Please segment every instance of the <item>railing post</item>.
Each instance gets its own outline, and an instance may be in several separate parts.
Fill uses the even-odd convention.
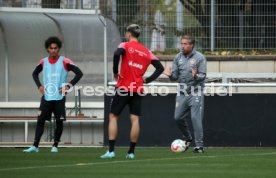
[[[242,3],[240,0],[239,4],[240,2],[239,17],[239,50],[241,50],[242,52],[244,45],[244,16],[242,6],[244,6],[240,3]]]
[[[28,0],[22,0],[22,7],[27,7],[27,2],[26,1]]]
[[[8,58],[6,55],[5,60],[5,101],[8,102],[9,100],[9,65]]]
[[[211,51],[214,51],[215,47],[215,0],[211,0],[211,24],[210,29],[211,27],[210,32],[210,33],[211,38],[210,36],[211,40],[210,38],[211,45],[210,43],[211,47]]]
[[[78,108],[77,104],[78,98],[78,92],[75,91],[74,94],[75,92],[75,107],[74,105],[75,111],[75,116],[79,115],[78,114]]]
[[[107,24],[106,17],[104,17],[104,40],[103,38],[104,42],[104,88],[105,90],[104,89],[105,93],[107,90],[108,74],[108,66],[107,51]]]
[[[116,0],[112,0],[112,18],[116,23],[117,19],[117,5]]]
[[[81,93],[79,89],[78,92],[78,101],[79,99],[78,103],[79,101],[78,106],[78,113],[80,116],[81,112]]]

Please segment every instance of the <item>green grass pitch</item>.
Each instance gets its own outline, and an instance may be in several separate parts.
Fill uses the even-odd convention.
[[[116,158],[112,159],[100,159],[99,156],[105,152],[106,148],[60,148],[59,153],[55,154],[50,153],[50,148],[41,148],[39,153],[35,153],[29,154],[23,153],[21,148],[0,148],[0,178],[29,178],[34,177],[43,178],[47,177],[52,178],[89,178],[93,177],[98,178],[179,178],[261,178],[276,178],[276,149],[272,148],[208,148],[204,154],[194,154],[191,149],[184,153],[172,153],[169,148],[136,148],[136,160],[127,160],[125,157],[127,150],[126,148],[116,148]]]

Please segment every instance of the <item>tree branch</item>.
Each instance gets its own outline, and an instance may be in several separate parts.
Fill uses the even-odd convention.
[[[186,1],[185,0],[181,1],[181,2],[185,8],[189,10],[192,14],[196,14],[195,7],[194,7],[192,2],[190,1],[192,0],[188,0]]]

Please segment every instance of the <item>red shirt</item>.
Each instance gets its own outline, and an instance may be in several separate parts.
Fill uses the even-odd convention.
[[[66,71],[69,71],[67,65],[67,64],[71,64],[74,65],[74,64],[71,59],[64,57],[63,64],[64,67]],[[60,56],[59,56],[55,59],[53,59],[49,57],[48,58],[50,64],[55,64],[57,62],[57,58],[58,60]],[[40,61],[40,63],[42,66],[43,67],[44,58],[43,57]]]
[[[125,53],[122,57],[121,67],[120,71],[120,75],[123,77],[119,79],[119,80],[116,86],[118,88],[129,91],[136,92],[142,92],[144,91],[143,86],[144,82],[143,80],[143,76],[151,62],[151,60],[158,60],[158,58],[151,53],[149,49],[148,49],[138,42],[134,41],[130,41],[130,42],[121,43],[118,48],[122,48],[125,49]]]

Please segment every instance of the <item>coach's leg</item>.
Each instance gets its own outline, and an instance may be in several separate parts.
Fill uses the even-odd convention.
[[[204,100],[204,96],[193,96],[191,102],[190,101],[191,107],[191,118],[193,126],[195,138],[195,143],[196,147],[202,147],[204,146],[203,137],[203,127],[202,123],[203,119],[203,110]]]
[[[176,97],[176,102],[174,118],[177,124],[177,125],[181,132],[183,136],[186,141],[191,141],[192,139],[191,133],[187,123],[190,116],[190,110],[187,103],[188,96],[180,95]]]

